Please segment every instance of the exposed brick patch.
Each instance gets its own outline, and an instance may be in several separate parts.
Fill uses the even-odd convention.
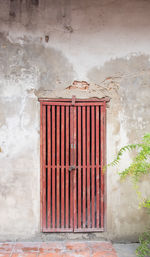
[[[88,90],[89,88],[89,84],[85,81],[75,81],[71,84],[73,85],[68,86],[66,89],[70,90],[73,89]]]

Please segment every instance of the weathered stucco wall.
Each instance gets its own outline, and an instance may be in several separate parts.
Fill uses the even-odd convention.
[[[129,143],[138,142],[143,134],[150,131],[150,41],[150,1],[135,0],[129,1],[113,0],[86,0],[82,1],[76,0],[0,0],[0,141],[0,240],[32,239],[45,238],[40,232],[40,147],[39,105],[38,97],[44,96],[49,97],[70,97],[74,95],[83,98],[93,96],[100,97],[110,95],[111,99],[107,112],[107,161],[110,162],[122,145]],[[138,209],[138,201],[130,182],[121,183],[114,168],[107,171],[107,232],[94,234],[74,235],[66,234],[65,238],[90,238],[103,237],[115,240],[136,241],[139,233],[143,231],[150,222],[144,209]],[[86,81],[90,84],[86,88],[71,86],[74,80]],[[149,180],[145,178],[142,186],[146,196],[149,192]],[[119,167],[124,168],[129,158],[127,154]],[[48,238],[61,238],[64,234],[49,234]]]

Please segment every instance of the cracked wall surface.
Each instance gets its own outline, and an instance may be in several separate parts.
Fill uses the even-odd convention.
[[[109,0],[95,1],[86,0],[82,1],[76,0],[17,0],[9,1],[0,0],[0,207],[0,240],[40,240],[69,238],[80,239],[104,238],[121,241],[136,241],[139,235],[150,223],[146,210],[138,208],[138,201],[130,181],[121,182],[117,173],[117,169],[123,169],[131,159],[131,155],[125,154],[123,160],[118,168],[107,168],[107,231],[103,233],[81,234],[51,234],[45,235],[40,232],[40,111],[38,97],[55,98],[61,97],[70,98],[74,95],[79,98],[98,97],[109,97],[110,101],[107,105],[107,163],[111,161],[121,146],[130,143],[139,142],[143,134],[150,131],[150,35],[149,31],[150,25],[150,2],[142,0],[125,1],[121,0]],[[150,194],[149,185],[149,180],[146,176],[141,183],[142,191],[145,197]]]

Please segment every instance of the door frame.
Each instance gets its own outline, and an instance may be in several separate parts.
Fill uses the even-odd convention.
[[[43,115],[43,106],[46,105],[52,105],[50,104],[56,102],[56,105],[59,105],[60,102],[65,102],[70,104],[75,105],[75,101],[81,102],[82,103],[86,102],[90,103],[99,102],[103,106],[103,110],[102,114],[103,118],[103,129],[102,127],[103,133],[103,147],[102,145],[103,151],[103,166],[107,165],[106,164],[106,103],[110,101],[111,100],[107,97],[99,98],[95,97],[91,98],[83,99],[76,98],[75,96],[72,96],[72,98],[37,98],[40,103],[40,231],[43,232],[62,232],[64,231],[48,231],[45,229],[43,229],[43,119],[42,121]],[[69,231],[69,228],[68,231],[65,230],[64,232],[68,232],[74,233],[79,232],[101,232],[106,231],[106,208],[107,204],[106,189],[106,170],[103,176],[103,194],[104,200],[103,198],[104,206],[103,214],[104,216],[104,224],[103,228],[99,229],[99,231],[93,229],[90,231],[76,231],[74,227],[73,231]]]

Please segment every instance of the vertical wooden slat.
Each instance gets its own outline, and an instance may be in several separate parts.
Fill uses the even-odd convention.
[[[92,111],[92,120],[91,118],[92,126],[92,189],[91,187],[92,191],[92,204],[91,202],[92,206],[92,228],[96,227],[95,226],[95,185],[94,187],[95,181],[94,163],[95,157],[94,159],[95,155],[94,157],[95,147],[95,128],[94,124],[95,126],[94,121],[94,106],[91,107]]]
[[[72,105],[70,108],[70,166],[73,166],[74,164],[74,140],[73,135],[74,127],[73,125],[74,109]],[[70,226],[72,229],[73,225],[73,175],[71,171],[70,177],[71,175],[70,182]]]
[[[61,109],[61,227],[64,228],[64,106],[62,106]]]
[[[73,126],[74,124],[74,134],[73,132],[74,136],[73,135],[74,139],[74,147],[73,145],[74,149],[74,158],[73,165],[75,168],[72,172],[73,172],[73,182],[74,198],[74,227],[76,230],[77,226],[77,205],[76,186],[77,183],[76,178],[77,177],[76,174],[77,170],[76,172],[76,128],[77,127],[76,120],[76,107],[74,107]]]
[[[104,179],[103,168],[104,162],[103,164],[104,157],[103,153],[104,149],[104,106],[101,106],[101,141],[100,139],[101,145],[101,228],[105,227],[104,226]]]
[[[69,108],[67,105],[66,110],[66,200],[65,198],[66,202],[66,228],[70,227],[69,226],[69,166],[68,168],[69,164]]]
[[[86,127],[85,122],[85,107],[84,105],[82,112],[82,120],[83,136],[83,189],[82,187],[83,193],[83,228],[85,228],[86,224],[86,167],[85,169],[86,161],[86,129],[85,125]]]
[[[97,106],[96,109],[96,227],[99,228],[99,213],[100,209],[99,204],[99,195],[100,191],[99,178],[99,106]]]
[[[103,122],[104,126],[104,134],[103,147],[104,145],[103,150],[103,165],[105,168],[106,162],[106,101],[104,101],[104,112],[103,116],[104,124]],[[107,189],[106,187],[107,187],[106,181],[108,180],[105,179],[106,175],[106,171],[103,175],[103,188],[104,186],[103,193],[103,200],[104,204],[103,207],[104,205],[103,218],[103,228],[104,226],[106,230],[106,226],[107,226],[105,217],[106,209],[107,195],[105,193]]]
[[[42,232],[43,230],[43,106],[41,101],[40,106],[40,226]]]
[[[88,105],[87,110],[87,224],[89,229],[90,227],[90,204],[91,206],[90,199],[90,191],[91,187],[90,180],[90,167],[89,169],[90,163],[90,108]]]
[[[53,164],[52,171],[52,227],[55,228],[55,106],[52,106],[52,166]]]
[[[57,106],[57,183],[56,181],[57,185],[57,190],[56,194],[57,200],[57,228],[59,228],[60,224],[60,167],[59,169],[60,161],[60,106]]]
[[[78,107],[78,228],[81,228],[81,107]]]
[[[48,185],[47,194],[48,194],[47,197],[47,220],[48,218],[47,223],[49,229],[51,225],[51,166],[50,168],[51,162],[51,112],[50,108],[52,107],[48,106],[47,109],[48,109],[47,112],[47,124],[48,126],[47,131],[47,135],[48,151],[48,180],[47,187]]]
[[[46,106],[43,106],[43,113],[42,117],[43,125],[42,129],[43,131],[43,188],[42,186],[43,190],[43,228],[46,228],[46,167],[45,169],[46,161]]]

